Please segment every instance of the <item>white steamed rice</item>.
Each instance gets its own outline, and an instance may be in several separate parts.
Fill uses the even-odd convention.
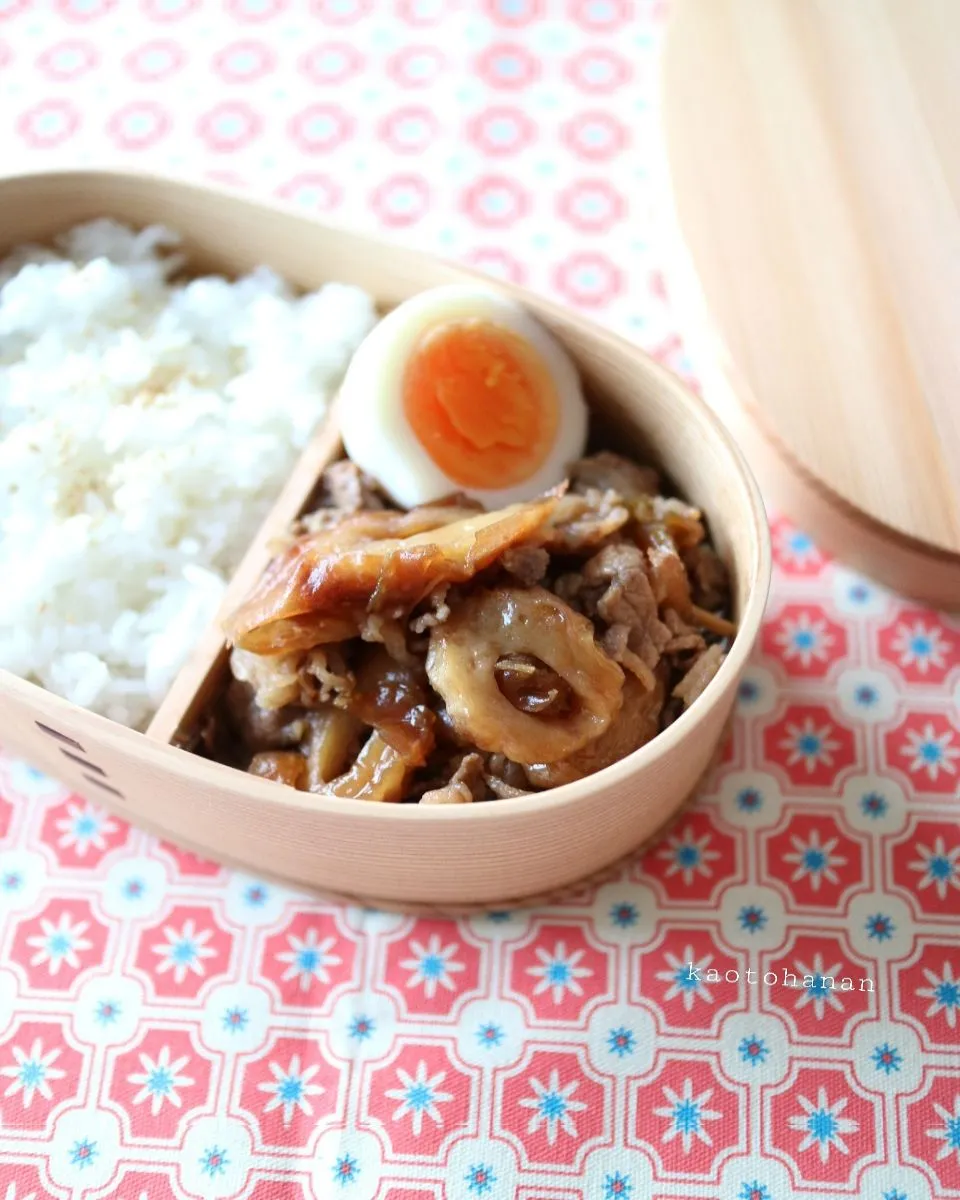
[[[182,265],[175,234],[157,227],[138,232],[102,219],[66,233],[54,251],[28,246],[0,266],[0,666],[127,725],[143,727],[220,602],[228,579],[330,398],[354,349],[376,321],[370,297],[353,287],[330,283],[316,293],[297,297],[273,272],[262,268],[235,282],[213,277],[172,284],[169,279]]]

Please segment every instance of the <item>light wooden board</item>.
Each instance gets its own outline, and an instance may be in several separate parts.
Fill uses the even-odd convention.
[[[725,380],[730,424],[743,430],[743,443],[773,504],[787,504],[791,516],[827,545],[887,583],[944,606],[960,606],[960,143],[960,4],[955,0],[674,0],[663,67],[663,118],[677,219],[701,308],[681,287],[680,321],[708,322],[734,367]]]

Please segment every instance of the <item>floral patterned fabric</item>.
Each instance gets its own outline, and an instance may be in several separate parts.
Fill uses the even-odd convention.
[[[7,1200],[83,1197],[404,1200],[826,1200],[923,1200],[960,1195],[960,624],[888,594],[825,558],[802,532],[779,518],[772,525],[777,567],[768,618],[742,690],[731,744],[700,800],[668,835],[615,879],[549,908],[447,922],[336,908],[220,868],[158,842],[8,757],[0,759],[0,1194]],[[224,0],[0,0],[0,103],[5,169],[114,162],[228,180],[468,261],[581,306],[688,374],[657,252],[656,215],[662,208],[655,97],[662,5],[646,0]]]

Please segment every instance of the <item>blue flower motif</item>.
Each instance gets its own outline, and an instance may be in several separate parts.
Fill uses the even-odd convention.
[[[199,1160],[203,1173],[211,1178],[223,1175],[230,1163],[226,1150],[219,1146],[215,1145],[206,1149]]]
[[[265,904],[269,894],[267,887],[261,883],[253,883],[246,888],[243,897],[245,903],[252,907],[261,907]]]
[[[798,557],[802,557],[809,553],[813,548],[813,543],[811,538],[805,533],[798,531],[793,531],[789,536],[787,540],[787,545],[794,555]]]
[[[3,875],[0,885],[5,892],[13,893],[21,889],[23,883],[22,876],[16,872],[8,872]]]
[[[801,652],[813,650],[817,645],[817,640],[816,635],[813,630],[801,628],[794,631],[792,635],[792,642],[797,651]]]
[[[750,1182],[744,1181],[739,1194],[737,1200],[773,1200],[768,1187],[756,1180]]]
[[[885,797],[875,791],[871,791],[861,796],[860,801],[861,811],[867,816],[874,819],[878,819],[882,817],[887,813],[889,806],[888,802]]]
[[[907,1194],[894,1188],[883,1194],[882,1200],[908,1200]]]
[[[633,1192],[633,1187],[630,1177],[619,1172],[605,1176],[603,1196],[603,1200],[629,1200]]]
[[[742,1062],[748,1062],[753,1066],[764,1063],[769,1056],[770,1050],[765,1041],[755,1035],[742,1038],[738,1046],[738,1052]]]
[[[877,914],[868,918],[865,924],[865,929],[868,935],[868,939],[883,942],[890,940],[895,932],[895,925],[890,917],[882,914]]]
[[[485,1047],[492,1048],[500,1045],[504,1039],[504,1032],[501,1027],[493,1023],[484,1023],[476,1030],[476,1037],[479,1044]]]
[[[114,1024],[122,1012],[122,1008],[116,1001],[110,1000],[102,1000],[97,1003],[94,1016],[98,1025],[107,1026]]]
[[[824,881],[834,884],[841,882],[836,869],[847,865],[847,858],[836,852],[839,837],[828,838],[825,842],[821,842],[819,830],[812,829],[806,841],[795,835],[791,836],[793,852],[783,855],[783,861],[794,865],[795,869],[791,878],[794,882],[807,878],[813,891],[818,891]]]
[[[740,911],[738,918],[741,928],[752,933],[763,929],[768,922],[768,918],[765,912],[757,906],[745,906]]]
[[[632,1054],[636,1045],[635,1033],[625,1027],[618,1027],[609,1032],[607,1045],[610,1052],[620,1058]]]
[[[125,881],[123,887],[123,894],[128,899],[135,900],[140,898],[144,893],[146,889],[142,880],[136,877],[132,877]]]
[[[754,702],[760,696],[760,690],[755,681],[747,679],[741,682],[738,689],[738,697],[740,701],[746,704]]]
[[[887,1043],[885,1043],[875,1048],[872,1056],[875,1067],[888,1076],[895,1072],[899,1072],[903,1059],[899,1051]]]
[[[494,924],[504,924],[510,921],[512,914],[508,911],[492,911],[487,914],[487,920]]]
[[[376,1027],[375,1021],[371,1018],[363,1014],[358,1014],[351,1022],[349,1030],[349,1037],[354,1040],[360,1042],[368,1040],[372,1035]]]
[[[861,684],[855,689],[854,696],[855,703],[862,707],[867,708],[874,706],[877,702],[879,698],[879,694],[876,688],[868,684]]]
[[[868,602],[871,597],[871,591],[864,583],[858,582],[850,586],[847,593],[849,600],[857,604],[862,604]]]
[[[493,1186],[496,1182],[497,1178],[491,1166],[485,1163],[470,1166],[469,1170],[464,1178],[468,1185],[468,1193],[475,1195],[486,1195],[491,1192]]]
[[[634,904],[622,900],[611,907],[609,915],[613,924],[620,928],[630,928],[637,923],[639,916],[638,910]]]
[[[751,813],[757,812],[762,808],[763,802],[763,798],[761,793],[758,789],[751,787],[742,789],[737,795],[736,800],[737,806],[741,811]]]
[[[360,1173],[357,1159],[345,1153],[335,1161],[333,1169],[333,1178],[341,1187],[354,1182]]]
[[[714,1090],[708,1087],[701,1095],[694,1095],[692,1079],[686,1078],[680,1093],[667,1086],[661,1088],[668,1104],[653,1110],[655,1116],[668,1118],[670,1124],[660,1139],[665,1143],[679,1137],[685,1154],[690,1152],[695,1138],[707,1145],[712,1145],[711,1137],[705,1126],[705,1122],[719,1119],[722,1114],[706,1107]]]
[[[97,1143],[88,1139],[75,1141],[70,1152],[70,1164],[82,1170],[92,1165],[98,1155]]]
[[[842,1154],[849,1154],[849,1149],[843,1139],[843,1134],[857,1132],[858,1122],[842,1115],[848,1101],[848,1096],[840,1096],[832,1102],[828,1102],[826,1088],[819,1087],[816,1102],[803,1095],[796,1097],[802,1113],[788,1117],[787,1124],[790,1129],[802,1132],[804,1136],[798,1146],[798,1153],[816,1146],[822,1163],[827,1162],[834,1147]]]
[[[239,1007],[233,1007],[225,1010],[222,1021],[224,1029],[234,1033],[238,1033],[243,1031],[249,1023],[249,1015],[247,1010]]]

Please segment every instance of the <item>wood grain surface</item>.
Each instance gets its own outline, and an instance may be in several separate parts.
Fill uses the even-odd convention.
[[[675,0],[665,53],[663,81],[664,127],[678,223],[703,299],[704,313],[736,368],[738,414],[754,425],[746,447],[773,503],[792,502],[811,484],[819,490],[817,513],[789,512],[821,540],[890,585],[945,605],[960,604],[960,143],[960,4],[947,0]]]

